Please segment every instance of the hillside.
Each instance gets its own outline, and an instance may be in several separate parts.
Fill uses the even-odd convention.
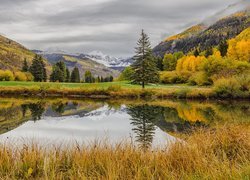
[[[194,26],[179,34],[166,39],[166,40],[155,47],[153,51],[155,55],[163,57],[165,53],[172,53],[180,51],[187,53],[198,47],[203,51],[208,47],[213,46],[217,46],[221,41],[230,39],[235,37],[239,34],[245,29],[250,26],[250,12],[248,8],[247,10],[240,12],[234,14],[223,18],[219,20],[205,29],[205,25],[198,25]]]
[[[93,60],[89,59],[84,56],[80,55],[76,55],[63,53],[50,53],[48,54],[41,51],[33,51],[41,55],[49,61],[49,63],[54,64],[59,61],[61,61],[65,62],[66,66],[71,70],[75,67],[78,67],[80,72],[80,76],[83,77],[84,73],[88,70],[91,71],[94,76],[103,76],[103,77],[111,75],[115,77],[119,76],[119,72],[108,67]]]
[[[16,71],[21,70],[23,63],[25,57],[30,65],[33,58],[35,55],[35,53],[29,50],[20,44],[3,36],[0,35],[0,69],[8,69],[14,71]],[[48,64],[46,60],[45,59],[45,64],[46,62],[47,69],[50,69],[50,65]]]

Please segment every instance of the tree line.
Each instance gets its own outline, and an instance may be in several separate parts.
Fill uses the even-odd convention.
[[[79,69],[78,67],[74,67],[74,69],[70,72],[69,67],[68,69],[63,61],[60,61],[55,64],[54,64],[52,68],[52,72],[49,77],[50,82],[63,82],[80,83],[81,79]],[[34,76],[33,80],[36,82],[46,82],[48,78],[47,75],[45,64],[41,56],[37,55],[35,55],[35,56],[30,67],[29,67],[26,58],[24,61],[22,69],[23,72],[29,72]],[[102,76],[95,77],[90,71],[86,71],[82,82],[89,83],[110,82],[114,80],[113,76],[102,77]]]

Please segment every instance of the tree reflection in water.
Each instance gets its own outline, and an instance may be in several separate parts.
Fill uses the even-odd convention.
[[[136,106],[132,106],[128,107],[127,113],[131,116],[131,123],[134,127],[132,130],[135,132],[136,136],[136,140],[139,144],[139,147],[144,150],[145,150],[151,147],[155,133],[156,128],[155,123],[155,122],[160,115],[161,117],[161,108],[155,108],[151,106],[144,104],[145,105]]]
[[[41,119],[42,115],[45,111],[45,103],[43,102],[40,102],[36,103],[24,104],[21,106],[22,110],[23,117],[25,117],[27,110],[29,109],[31,113],[32,119],[32,120],[36,121]]]

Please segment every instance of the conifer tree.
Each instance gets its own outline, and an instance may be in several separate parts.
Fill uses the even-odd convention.
[[[68,68],[66,68],[66,77],[65,82],[70,82],[70,72]]]
[[[50,76],[50,81],[53,82],[64,82],[64,75],[63,71],[58,67],[60,66],[54,65],[53,68],[53,70]]]
[[[229,47],[227,41],[222,41],[219,45],[219,50],[221,54],[222,57],[225,57],[227,55],[228,47]]]
[[[141,37],[138,41],[136,49],[135,47],[136,52],[136,56],[135,54],[134,58],[135,61],[131,68],[135,71],[134,72],[132,76],[132,83],[141,84],[143,89],[144,87],[145,89],[145,84],[150,83],[155,83],[159,81],[159,74],[158,69],[156,65],[155,58],[153,57],[150,43],[149,38],[144,32],[142,29]]]
[[[61,82],[65,82],[66,80],[66,66],[64,62],[62,61],[57,62],[56,64],[62,72],[63,74],[63,81]]]
[[[23,63],[22,72],[28,72],[29,71],[29,67],[27,61],[27,59],[25,58]]]
[[[93,81],[93,77],[91,72],[90,71],[86,71],[85,74],[85,83],[92,83]]]
[[[196,48],[193,54],[194,54],[195,57],[199,56],[200,52],[198,48]]]
[[[205,54],[206,59],[207,58],[213,54],[213,50],[212,47],[210,47],[206,49]]]
[[[80,76],[79,69],[76,67],[75,67],[72,72],[71,77],[71,82],[78,83],[80,83]]]
[[[47,75],[44,62],[43,61],[41,56],[37,55],[36,54],[33,60],[30,69],[31,74],[34,76],[34,81],[39,82],[46,81],[47,79]]]

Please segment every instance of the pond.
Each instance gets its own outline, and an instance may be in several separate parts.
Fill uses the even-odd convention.
[[[215,102],[211,101],[174,101],[170,100],[158,101],[147,101],[107,100],[47,99],[11,98],[0,98],[0,141],[6,143],[24,143],[28,141],[35,141],[46,145],[50,144],[60,144],[80,143],[89,144],[97,141],[102,142],[106,141],[112,144],[123,142],[135,144],[142,148],[148,148],[154,146],[164,146],[171,142],[175,141],[179,138],[181,134],[188,134],[196,127],[200,127],[209,128],[218,125],[222,125],[226,123],[250,123],[250,103],[242,101],[219,101]]]

